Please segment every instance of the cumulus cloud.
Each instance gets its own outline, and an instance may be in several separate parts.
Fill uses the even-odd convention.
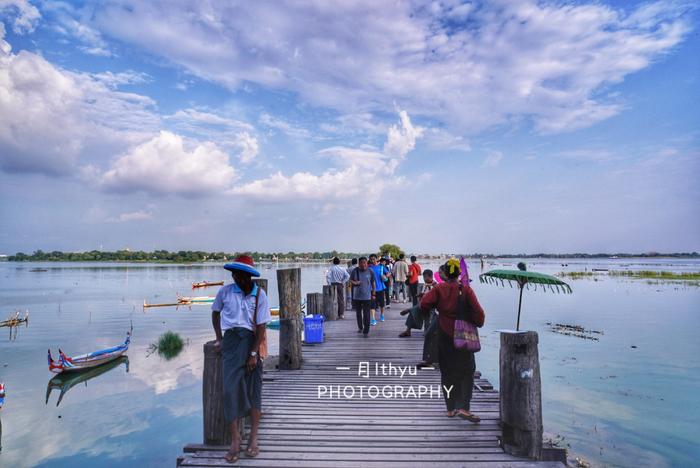
[[[7,15],[8,20],[11,20],[13,31],[18,34],[22,34],[32,32],[41,16],[36,7],[30,4],[28,0],[0,0],[0,14]]]
[[[141,191],[157,195],[168,194],[177,194],[189,197],[201,196],[227,190],[236,177],[236,172],[229,162],[228,156],[214,143],[210,142],[188,145],[181,136],[162,130],[159,135],[121,155],[116,158],[109,169],[100,177],[99,184],[106,191],[123,192]]]
[[[72,72],[56,67],[37,54],[25,51],[15,54],[4,38],[5,31],[0,23],[0,167],[9,172],[34,172],[54,175],[72,173],[84,153],[99,154],[101,148],[118,148],[141,140],[158,127],[158,118],[153,111],[155,104],[149,97],[113,90],[101,80],[87,74]]]
[[[592,125],[622,111],[624,103],[601,92],[661,58],[684,38],[691,28],[681,5],[671,2],[656,2],[624,10],[598,3],[579,4],[529,1],[511,2],[477,2],[461,5],[450,2],[392,2],[360,1],[331,4],[323,2],[277,2],[273,10],[264,3],[194,2],[111,0],[96,10],[90,25],[109,35],[161,55],[198,76],[238,90],[247,82],[298,94],[307,103],[338,109],[348,115],[380,112],[397,102],[411,114],[435,118],[460,132],[475,133],[489,127],[529,118],[541,132],[561,132]],[[326,123],[328,131],[339,127]],[[362,34],[357,34],[357,25],[362,24]]]
[[[351,198],[359,199],[371,203],[375,202],[386,188],[403,180],[395,175],[398,165],[415,146],[416,141],[423,133],[422,129],[413,125],[406,111],[399,111],[400,124],[389,127],[387,139],[382,152],[364,149],[339,146],[327,148],[318,152],[319,156],[332,159],[338,167],[332,168],[318,175],[307,172],[300,172],[287,176],[278,172],[269,177],[244,184],[233,188],[229,193],[236,195],[271,201],[320,200],[325,201],[335,200],[346,201]]]
[[[246,122],[220,115],[205,109],[187,108],[165,118],[179,130],[202,139],[216,141],[220,146],[237,152],[240,163],[249,164],[254,161],[260,150],[260,146],[253,126]]]

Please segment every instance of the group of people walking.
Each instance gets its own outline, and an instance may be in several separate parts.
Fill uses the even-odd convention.
[[[404,254],[400,254],[396,260],[388,256],[379,257],[375,253],[365,257],[355,258],[348,262],[347,268],[343,268],[338,257],[333,258],[333,265],[326,275],[326,281],[336,289],[338,300],[338,318],[343,319],[346,309],[346,303],[355,310],[358,326],[358,332],[367,337],[370,331],[370,327],[385,321],[385,310],[391,306],[392,302],[404,303],[408,301],[408,296],[415,307],[418,303],[418,286],[421,273],[421,267],[415,256],[410,256],[410,264],[406,262]]]
[[[422,270],[415,256],[410,256],[410,263],[406,262],[402,254],[395,260],[373,254],[368,257],[353,258],[347,268],[342,267],[337,257],[333,259],[333,265],[326,275],[327,282],[336,288],[338,299],[338,317],[344,319],[346,298],[356,311],[358,332],[367,337],[372,327],[385,320],[385,309],[393,303],[407,303],[409,296],[413,306],[400,312],[406,317],[406,328],[398,337],[409,338],[412,330],[424,328],[423,366],[438,365],[448,417],[459,417],[478,424],[481,419],[470,411],[475,365],[474,353],[458,345],[455,336],[455,322],[466,317],[476,328],[484,325],[484,312],[470,286],[459,281],[461,272],[460,263],[455,259],[448,260],[437,272],[442,282],[437,282],[431,269]],[[238,425],[239,418],[251,415],[251,428],[245,453],[249,457],[256,457],[259,453],[257,438],[261,415],[262,373],[262,361],[266,353],[266,325],[271,319],[270,307],[264,290],[257,287],[252,278],[260,276],[251,257],[243,255],[223,267],[232,273],[234,282],[220,289],[212,306],[212,325],[216,335],[215,348],[221,352],[224,402],[223,409],[225,419],[230,425],[232,443],[224,458],[231,464],[239,459],[241,447]],[[419,297],[418,286],[421,275],[424,281],[424,288]]]

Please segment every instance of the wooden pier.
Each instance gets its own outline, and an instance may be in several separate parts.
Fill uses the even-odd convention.
[[[416,375],[381,375],[375,375],[375,365],[412,366],[421,360],[424,333],[415,330],[411,338],[397,338],[404,327],[404,318],[398,313],[407,304],[393,304],[386,314],[387,321],[372,327],[368,339],[358,333],[354,312],[347,312],[344,320],[325,322],[325,343],[303,346],[303,362],[300,370],[265,370],[263,389],[263,414],[259,435],[260,454],[256,459],[247,458],[244,453],[246,438],[242,442],[241,459],[233,466],[223,459],[228,446],[192,443],[184,447],[184,455],[178,458],[177,466],[335,467],[445,467],[449,466],[494,467],[561,467],[562,463],[537,461],[506,454],[499,444],[501,433],[499,406],[499,395],[488,381],[480,376],[476,380],[471,410],[482,418],[480,425],[456,418],[447,418],[441,393],[433,398],[371,398],[366,395],[349,399],[344,398],[342,386],[378,386],[404,386],[440,386],[440,372],[435,369],[417,370]],[[326,394],[319,397],[319,386],[341,386],[339,399],[335,393],[332,399]],[[358,374],[359,362],[370,362],[370,378]]]

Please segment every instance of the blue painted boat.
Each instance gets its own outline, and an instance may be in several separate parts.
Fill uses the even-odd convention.
[[[49,370],[54,373],[59,374],[65,372],[73,372],[80,371],[98,366],[114,360],[125,354],[129,347],[131,335],[131,331],[129,331],[123,344],[113,347],[74,357],[68,357],[59,348],[59,358],[56,362],[52,357],[50,349],[48,351],[48,358]]]

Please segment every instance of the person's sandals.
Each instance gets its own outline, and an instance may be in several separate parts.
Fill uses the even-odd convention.
[[[456,415],[461,418],[469,421],[473,423],[479,423],[481,420],[479,416],[475,415],[472,413],[462,409],[458,410],[457,409]]]
[[[456,410],[450,410],[452,411],[447,411],[446,416],[449,418],[451,418],[455,416],[457,412]]]
[[[239,454],[240,450],[236,451],[232,451],[230,448],[225,455],[225,459],[227,463],[232,463],[230,464],[236,463],[239,459],[240,458]]]
[[[257,457],[260,452],[259,448],[256,446],[250,447],[250,446],[245,450],[245,455],[250,458],[254,458]]]
[[[410,337],[411,335],[411,334],[410,330],[406,330],[398,335],[398,337],[402,338],[406,337]]]

